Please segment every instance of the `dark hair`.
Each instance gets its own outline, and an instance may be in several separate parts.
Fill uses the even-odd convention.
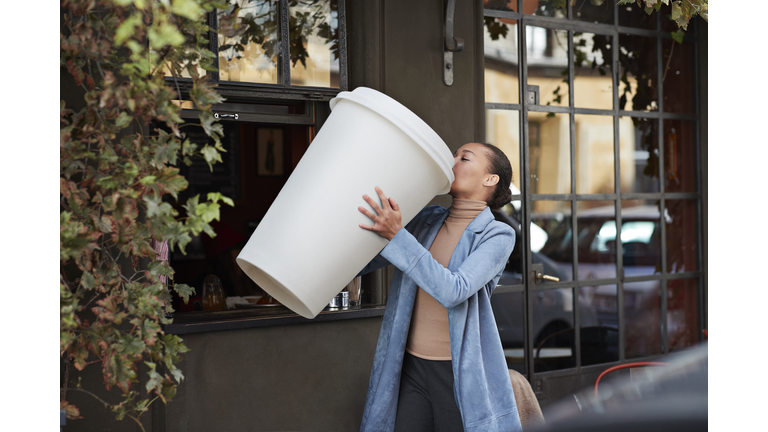
[[[481,143],[488,151],[489,166],[488,168],[491,173],[499,176],[499,180],[493,193],[487,203],[491,209],[496,210],[502,207],[511,201],[512,195],[510,190],[510,186],[512,182],[512,169],[510,161],[503,151],[491,144],[487,143]]]

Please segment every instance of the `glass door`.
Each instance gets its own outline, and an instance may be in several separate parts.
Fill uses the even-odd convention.
[[[514,0],[507,2],[485,1],[484,25],[486,140],[505,151],[513,165],[513,201],[496,213],[496,218],[512,225],[518,234],[517,244],[491,301],[509,367],[533,379],[590,373],[620,362],[651,358],[698,342],[701,338],[702,296],[700,234],[701,201],[697,141],[698,117],[694,98],[696,82],[694,67],[695,38],[678,43],[670,38],[666,15],[658,12],[651,21],[614,4],[570,6],[565,2]]]

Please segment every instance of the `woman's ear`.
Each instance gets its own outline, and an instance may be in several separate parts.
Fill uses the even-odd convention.
[[[495,187],[498,183],[500,179],[498,175],[496,174],[492,174],[487,176],[483,184],[484,186],[489,187]]]

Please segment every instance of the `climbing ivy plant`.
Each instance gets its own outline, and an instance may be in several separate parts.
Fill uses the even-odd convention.
[[[164,334],[161,325],[170,323],[171,299],[168,284],[185,302],[195,289],[186,285],[163,283],[164,278],[173,279],[173,270],[158,252],[166,246],[183,252],[192,237],[202,232],[215,236],[210,223],[219,218],[220,204],[232,205],[232,200],[217,193],[193,197],[185,203],[175,202],[188,183],[179,173],[179,163],[191,164],[193,158],[202,157],[210,164],[220,161],[222,126],[215,121],[210,106],[224,100],[205,79],[204,71],[215,71],[213,53],[207,49],[210,29],[206,26],[206,13],[226,6],[226,2],[210,0],[63,0],[61,4],[60,60],[61,74],[69,74],[76,89],[67,89],[68,98],[60,103],[60,353],[62,365],[61,406],[71,420],[82,416],[79,408],[67,401],[67,395],[78,391],[92,396],[120,419],[130,417],[143,429],[140,417],[156,399],[167,403],[184,377],[178,366],[180,356],[188,350],[177,335]],[[69,377],[72,368],[81,371],[87,367],[100,367],[106,389],[119,388],[123,396],[110,401]],[[183,96],[200,111],[198,122],[211,139],[207,145],[193,144],[186,136],[178,102]],[[184,96],[173,77],[189,76]],[[139,385],[138,368],[146,370],[146,385]]]

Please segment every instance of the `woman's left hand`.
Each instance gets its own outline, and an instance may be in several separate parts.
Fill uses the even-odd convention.
[[[372,198],[367,195],[363,195],[363,199],[372,207],[376,214],[371,212],[362,206],[358,207],[359,211],[375,222],[373,226],[363,224],[359,224],[360,228],[375,232],[388,240],[392,239],[402,227],[402,217],[399,206],[392,197],[388,198],[378,186],[375,189],[381,200],[383,206],[379,206]]]

